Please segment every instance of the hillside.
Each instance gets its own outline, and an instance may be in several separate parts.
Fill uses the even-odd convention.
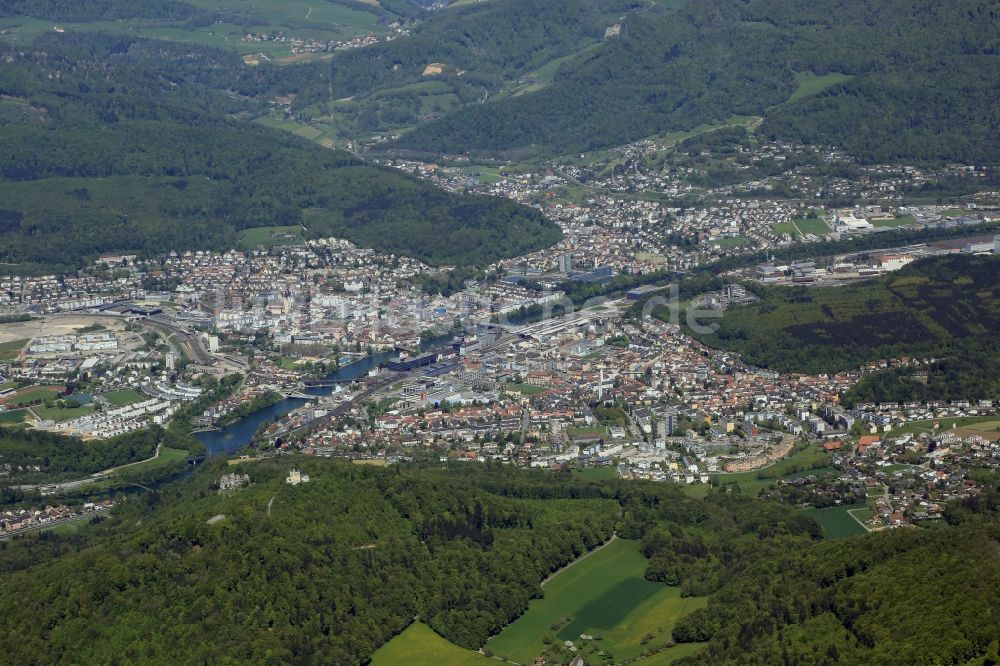
[[[342,138],[364,137],[370,134],[403,130],[471,105],[527,92],[543,85],[563,61],[600,46],[605,30],[624,14],[646,5],[635,0],[551,0],[541,3],[530,0],[498,0],[434,12],[412,30],[410,36],[336,54],[331,60],[288,67],[265,66],[241,82],[241,92],[268,97],[295,94],[289,109],[297,120],[328,128]]]
[[[396,171],[372,167],[346,153],[331,150],[243,120],[258,107],[230,90],[245,68],[237,56],[210,49],[109,35],[48,33],[31,49],[0,46],[0,262],[23,267],[73,268],[103,252],[133,251],[147,254],[186,249],[223,249],[237,247],[237,232],[250,227],[301,224],[310,238],[337,235],[380,251],[411,255],[430,263],[479,265],[551,244],[561,236],[558,228],[533,210],[502,199],[453,195]]]
[[[585,57],[563,65],[550,86],[529,94],[471,106],[414,130],[395,143],[399,149],[451,153],[472,151],[558,154],[588,150],[740,116],[763,116],[763,135],[838,146],[865,161],[914,160],[996,163],[1000,159],[997,110],[993,92],[1000,78],[996,41],[1000,19],[991,0],[930,3],[919,0],[812,2],[801,0],[753,0],[737,3],[720,0],[693,0],[675,13],[646,12],[628,15],[621,36]]]
[[[995,332],[1000,329],[1000,256],[949,255],[915,262],[874,282],[828,289],[766,288],[760,301],[752,305],[731,308],[718,320],[719,328],[713,334],[696,336],[710,346],[739,352],[746,362],[778,370],[804,372],[834,372],[858,367],[868,361],[905,356],[983,358],[1000,353]]]
[[[76,553],[63,553],[57,543],[21,541],[0,551],[0,598],[11,613],[0,631],[8,659],[24,663],[141,661],[145,663],[360,663],[419,616],[433,629],[458,645],[473,649],[523,611],[545,575],[610,537],[618,505],[609,499],[518,500],[484,489],[467,475],[411,472],[302,460],[302,469],[311,479],[297,488],[284,483],[290,466],[287,462],[207,463],[191,481],[126,502],[118,516],[86,535]],[[218,495],[214,485],[222,474],[248,473],[251,485],[230,495]],[[27,602],[14,612],[13,595]]]
[[[800,663],[859,664],[962,663],[996,653],[997,568],[991,564],[999,542],[989,503],[967,502],[949,514],[958,527],[904,530],[831,541],[819,540],[819,526],[808,514],[773,502],[715,491],[703,500],[689,498],[671,484],[635,482],[580,482],[545,471],[520,470],[502,465],[387,469],[326,460],[269,460],[231,464],[209,461],[190,479],[123,501],[110,517],[71,535],[17,539],[0,545],[0,598],[7,612],[0,633],[9,660],[16,663],[113,662],[365,663],[374,653],[377,663],[409,655],[477,661],[473,650],[524,612],[545,576],[617,533],[619,540],[552,581],[551,595],[532,612],[572,613],[581,626],[605,627],[589,655],[622,641],[622,655],[665,650],[655,658],[687,656],[684,663],[776,663],[783,654]],[[645,580],[611,581],[578,600],[557,590],[623,557],[639,572],[646,557]],[[667,647],[666,636],[635,645],[646,619],[637,611],[655,607],[680,647]],[[561,642],[522,622],[513,626],[539,634],[531,640],[551,662],[566,657]],[[221,474],[246,474],[249,486],[221,495],[215,490]],[[292,487],[283,480],[294,463],[310,476],[308,483]],[[633,596],[650,581],[675,587]],[[696,597],[684,612],[676,611],[682,597]]]

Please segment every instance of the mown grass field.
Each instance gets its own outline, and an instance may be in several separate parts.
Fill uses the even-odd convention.
[[[852,505],[821,509],[805,509],[806,513],[814,517],[820,524],[825,538],[832,539],[848,537],[866,533],[868,531],[852,517],[849,512],[853,510],[861,511],[868,510],[865,504]]]
[[[18,410],[14,410],[0,411],[0,426],[7,425],[15,425],[23,423],[28,414],[27,409],[20,409]]]
[[[16,406],[28,405],[34,402],[51,400],[57,396],[62,387],[55,388],[45,387],[36,387],[23,390],[6,399],[5,403]]]
[[[801,231],[805,234],[810,234],[821,235],[830,233],[831,230],[824,220],[816,218],[804,218],[796,221],[796,224]]]
[[[137,35],[145,38],[194,43],[232,50],[242,54],[263,53],[276,58],[292,55],[288,43],[244,41],[240,39],[247,33],[281,32],[290,37],[341,40],[360,34],[387,32],[375,13],[357,9],[333,2],[312,2],[308,0],[191,0],[189,4],[219,12],[230,20],[201,26],[159,18],[80,22],[57,22],[68,31],[96,31],[119,34]],[[22,16],[0,18],[0,27],[6,30],[5,39],[17,43],[29,43],[43,33],[51,30],[55,22]]]
[[[372,655],[371,666],[442,666],[446,665],[465,666],[485,666],[499,663],[483,655],[457,646],[439,635],[426,625],[417,621],[384,645]]]
[[[124,389],[102,394],[101,397],[108,401],[112,406],[117,407],[128,405],[145,400],[146,396],[133,389]]]
[[[554,633],[557,641],[574,640],[580,644],[579,635],[585,633],[603,638],[592,642],[593,647],[612,653],[618,661],[639,657],[644,651],[669,639],[673,625],[680,618],[705,604],[705,598],[680,598],[679,590],[643,579],[646,561],[639,550],[639,542],[617,539],[603,548],[580,559],[551,578],[544,586],[544,598],[532,601],[527,612],[486,644],[496,656],[527,665],[542,652],[546,635]],[[641,640],[649,633],[654,638],[642,646]],[[552,627],[568,618],[569,622],[554,631]]]
[[[518,392],[524,395],[533,395],[547,391],[549,388],[547,387],[528,384],[512,384],[507,386],[507,390]]]
[[[825,235],[831,232],[831,230],[824,220],[816,218],[804,218],[795,221],[794,223],[790,222],[779,223],[772,226],[772,231],[776,234],[788,234],[794,236],[805,234]]]
[[[32,411],[37,415],[39,419],[58,422],[62,422],[85,416],[94,412],[94,408],[90,406],[68,407],[55,407],[33,407]]]
[[[138,470],[146,470],[155,469],[166,466],[179,461],[186,460],[190,453],[186,450],[163,447],[160,452],[157,458],[143,461],[127,467],[122,471],[134,472]]]

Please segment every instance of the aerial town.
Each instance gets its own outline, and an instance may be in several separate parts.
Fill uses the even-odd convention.
[[[735,354],[706,347],[686,333],[684,323],[638,310],[648,299],[671,296],[663,286],[641,285],[618,297],[573,305],[563,285],[603,285],[617,276],[656,275],[695,268],[727,254],[858,237],[898,228],[970,227],[962,239],[785,263],[774,261],[728,271],[724,288],[690,298],[684,316],[711,318],[757,299],[749,285],[833,286],[887,274],[923,257],[1000,251],[994,236],[976,235],[975,226],[1000,216],[995,208],[926,206],[808,209],[776,199],[726,199],[729,187],[710,189],[712,203],[683,208],[631,196],[644,188],[691,190],[687,180],[670,171],[649,174],[641,165],[645,143],[622,149],[628,170],[553,166],[540,173],[499,174],[484,186],[469,168],[394,161],[391,166],[416,173],[446,187],[473,189],[539,206],[563,227],[564,239],[551,248],[495,264],[451,291],[433,286],[448,271],[332,238],[306,239],[298,229],[277,228],[258,246],[221,252],[187,251],[152,257],[106,255],[74,274],[0,277],[0,307],[8,323],[1,326],[0,413],[5,422],[84,438],[106,438],[169,422],[179,408],[203,396],[206,378],[241,377],[235,391],[207,407],[192,423],[206,433],[223,430],[253,409],[288,405],[244,442],[262,455],[289,452],[387,462],[427,458],[475,462],[490,460],[555,470],[586,469],[624,479],[645,479],[703,487],[725,483],[728,474],[762,474],[779,460],[809,459],[799,478],[760,484],[756,491],[796,501],[871,502],[858,519],[870,530],[940,517],[939,503],[969,490],[963,470],[1000,457],[1000,442],[992,435],[947,424],[998,412],[995,402],[961,403],[864,404],[849,410],[839,405],[840,396],[868,373],[890,366],[919,365],[922,359],[888,359],[836,375],[784,374],[747,365]],[[913,169],[888,179],[871,175],[888,192],[926,177]],[[794,156],[802,147],[775,144],[764,149],[768,159]],[[590,194],[567,199],[565,185],[586,177]],[[875,187],[862,179],[843,183],[850,188]]]

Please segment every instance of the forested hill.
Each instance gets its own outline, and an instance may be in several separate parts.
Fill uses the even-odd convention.
[[[371,167],[352,157],[249,122],[257,103],[234,92],[245,66],[236,55],[202,47],[97,34],[47,33],[30,49],[0,44],[0,262],[22,267],[71,268],[103,252],[136,251],[146,254],[185,249],[221,249],[235,247],[238,230],[259,226],[302,224],[310,237],[337,235],[379,250],[414,256],[433,264],[483,264],[503,256],[514,256],[557,241],[560,230],[535,211],[501,199],[452,195],[399,172]]]
[[[852,370],[869,361],[901,357],[979,359],[983,368],[989,367],[984,360],[1000,356],[1000,343],[995,332],[1000,330],[1000,256],[949,255],[920,260],[875,281],[829,289],[808,289],[804,287],[772,287],[760,289],[762,300],[751,305],[729,308],[719,320],[719,329],[710,334],[696,334],[705,344],[739,352],[747,362],[779,370],[812,373]],[[968,395],[964,399],[994,397],[995,376],[983,375],[980,383],[971,373],[967,378]]]
[[[497,464],[383,468],[319,459],[274,459],[231,465],[208,461],[191,479],[123,501],[110,518],[70,536],[37,536],[0,543],[0,600],[6,609],[0,635],[9,663],[366,663],[373,652],[417,618],[460,647],[475,649],[523,612],[547,575],[612,536],[641,540],[648,580],[679,586],[681,595],[708,596],[707,606],[677,621],[671,633],[677,643],[708,642],[689,651],[685,663],[936,664],[987,663],[996,658],[1000,585],[997,566],[996,488],[948,510],[949,525],[876,534],[832,542],[819,540],[819,525],[808,514],[775,502],[715,490],[705,499],[690,499],[674,484],[617,481],[589,482],[550,472]],[[218,494],[219,477],[234,472],[248,476],[244,489]],[[293,463],[311,478],[308,483],[290,487],[284,480]]]
[[[841,0],[692,0],[675,14],[634,13],[627,16],[621,35],[587,56],[563,64],[553,83],[536,92],[472,106],[415,129],[397,142],[399,148],[436,152],[491,151],[565,153],[619,144],[667,131],[684,130],[737,115],[764,117],[763,134],[773,137],[838,146],[864,160],[947,160],[981,164],[1000,162],[1000,113],[995,92],[1000,82],[1000,11],[995,0],[958,0],[954,2]]]

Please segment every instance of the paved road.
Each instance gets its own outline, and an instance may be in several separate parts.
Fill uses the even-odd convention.
[[[87,477],[70,481],[57,483],[52,483],[30,484],[15,486],[13,487],[22,490],[34,490],[42,492],[44,494],[59,493],[69,490],[75,490],[81,488],[86,485],[103,479],[122,469],[141,464],[158,458],[161,451],[161,445],[157,444],[156,450],[151,458],[96,472]]]

